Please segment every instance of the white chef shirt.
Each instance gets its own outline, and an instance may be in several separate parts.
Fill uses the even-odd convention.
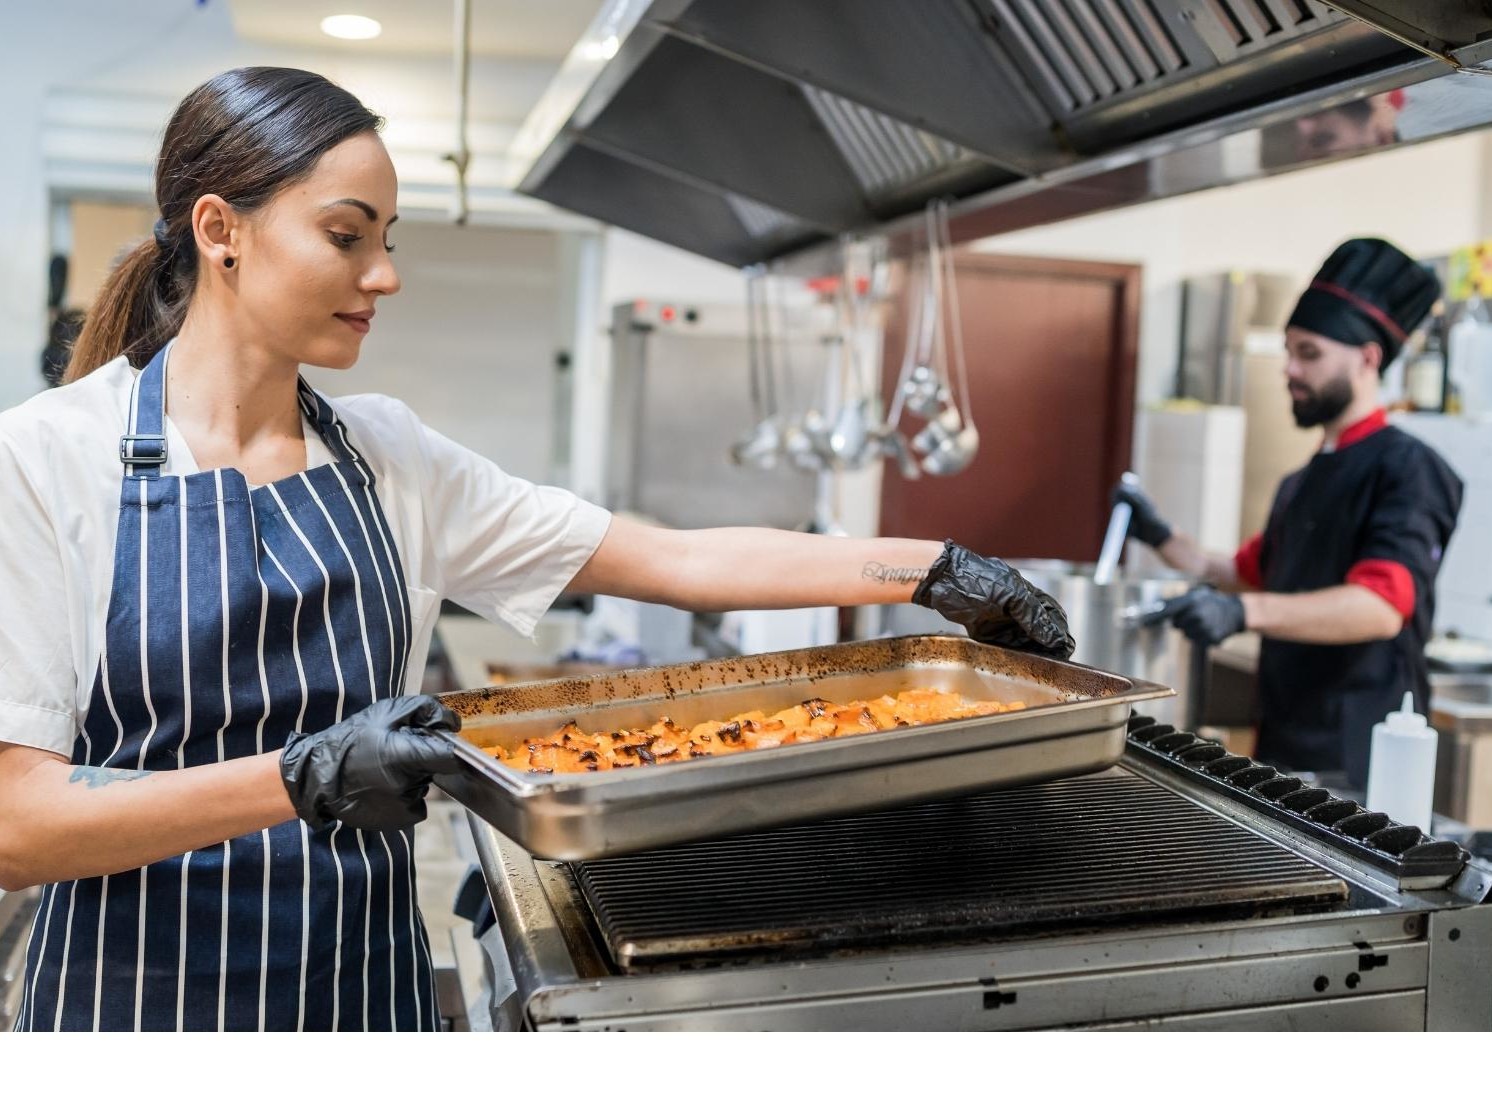
[[[69,385],[44,392],[0,414],[0,740],[69,754],[86,714],[106,634],[122,476],[119,452],[135,373],[123,356]],[[407,405],[386,396],[369,394],[334,399],[332,405],[376,479],[378,495],[406,574],[413,622],[406,692],[419,689],[440,600],[448,599],[528,636],[551,603],[595,551],[609,527],[610,514],[559,488],[532,485],[423,425]],[[190,450],[167,416],[167,474],[197,473]],[[320,436],[306,423],[308,469],[334,460]]]

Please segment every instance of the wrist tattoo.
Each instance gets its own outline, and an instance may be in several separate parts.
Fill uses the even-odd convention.
[[[119,781],[132,781],[151,776],[151,771],[128,770],[104,767],[80,766],[74,767],[69,777],[70,784],[84,782],[91,788],[98,788]]]
[[[893,567],[871,560],[865,564],[862,570],[862,578],[881,583],[920,583],[928,574],[928,569],[920,568]]]

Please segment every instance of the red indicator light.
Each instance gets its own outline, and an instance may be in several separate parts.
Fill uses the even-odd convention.
[[[660,319],[664,322],[670,322],[674,321],[677,315],[676,309],[670,305],[664,305],[659,312]]]

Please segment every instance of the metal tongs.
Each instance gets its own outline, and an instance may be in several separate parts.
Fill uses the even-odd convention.
[[[1116,572],[1128,531],[1132,510],[1128,503],[1121,501],[1114,504],[1093,577],[1094,584],[1102,586],[1109,585]],[[1122,484],[1138,487],[1139,479],[1133,472],[1125,472],[1120,479]]]

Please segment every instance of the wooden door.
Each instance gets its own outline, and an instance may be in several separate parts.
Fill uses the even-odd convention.
[[[1109,515],[1108,492],[1130,464],[1141,269],[1131,265],[959,253],[956,257],[957,279],[974,414],[982,442],[973,464],[957,476],[906,481],[890,462],[884,471],[880,530],[883,535],[954,540],[986,555],[1095,561]],[[904,354],[904,304],[887,326],[885,392],[889,402]],[[903,431],[916,430],[908,419],[902,422]]]

